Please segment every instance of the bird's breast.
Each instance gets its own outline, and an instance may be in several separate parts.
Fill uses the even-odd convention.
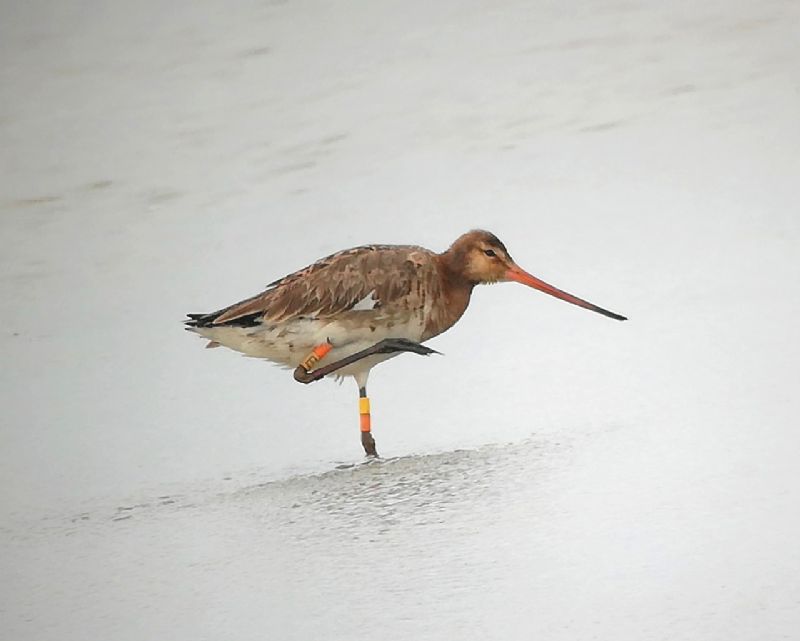
[[[434,299],[426,316],[426,321],[423,334],[423,340],[427,340],[440,334],[452,327],[462,316],[468,307],[472,290],[472,285],[466,286],[451,286],[447,288],[442,288],[441,294]]]

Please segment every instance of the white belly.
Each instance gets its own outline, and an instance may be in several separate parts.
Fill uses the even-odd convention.
[[[225,326],[193,328],[193,331],[206,338],[250,357],[262,358],[293,370],[308,356],[313,348],[329,340],[334,348],[320,361],[317,367],[323,366],[370,347],[386,338],[402,338],[417,342],[421,341],[424,326],[421,320],[411,318],[408,322],[399,323],[377,322],[356,325],[350,321],[326,321],[311,319],[298,319],[275,325],[260,325],[252,327]],[[368,357],[338,371],[337,376],[359,376],[381,362],[398,354],[382,354]]]

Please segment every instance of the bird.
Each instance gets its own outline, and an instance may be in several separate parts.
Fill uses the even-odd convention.
[[[224,347],[292,369],[296,381],[307,384],[331,375],[354,378],[358,388],[361,444],[367,457],[378,457],[372,430],[367,383],[371,370],[380,363],[407,351],[426,356],[437,352],[423,343],[451,328],[466,311],[475,285],[514,281],[613,319],[624,322],[626,317],[607,310],[550,285],[520,268],[495,234],[484,230],[472,230],[458,237],[447,250],[439,253],[414,245],[365,245],[339,251],[267,285],[265,291],[211,313],[187,314],[186,329],[208,340],[207,347]]]

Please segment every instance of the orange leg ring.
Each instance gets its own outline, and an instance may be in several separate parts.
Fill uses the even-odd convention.
[[[314,369],[317,363],[321,360],[331,351],[332,347],[330,343],[326,342],[316,346],[301,364],[302,368],[309,372]]]
[[[371,432],[371,426],[370,403],[368,397],[361,397],[359,400],[360,424],[361,432]]]

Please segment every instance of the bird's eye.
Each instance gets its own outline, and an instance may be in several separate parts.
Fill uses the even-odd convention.
[[[489,257],[496,257],[496,253],[494,250],[490,249],[486,249],[485,251],[484,249],[484,254]]]

